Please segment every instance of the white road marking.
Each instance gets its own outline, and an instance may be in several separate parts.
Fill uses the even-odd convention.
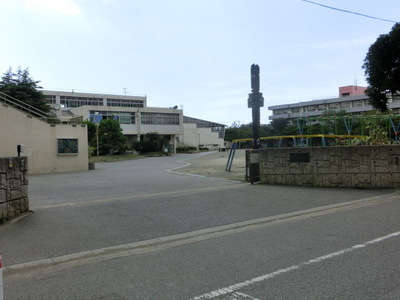
[[[165,170],[165,172],[173,174],[180,175],[196,177],[203,178],[207,178],[224,181],[235,183],[240,183],[244,180],[240,180],[221,178],[208,176],[204,175],[190,173],[180,172],[176,171],[191,165],[190,163],[186,163],[185,165],[171,169],[167,170]]]
[[[389,195],[377,196],[364,199],[330,205],[267,217],[256,219],[225,225],[184,233],[131,243],[91,250],[50,258],[13,265],[6,266],[3,270],[9,279],[22,277],[26,278],[47,272],[66,269],[113,259],[138,255],[181,246],[196,242],[204,241],[269,227],[289,222],[293,222],[335,213],[340,211],[353,209],[381,203],[389,201],[398,200],[398,193]],[[224,189],[237,187],[237,185],[232,185],[221,187]],[[113,199],[101,199],[108,201],[115,201],[122,198],[115,198]],[[73,207],[76,204],[70,203]],[[210,189],[200,189],[204,191]],[[358,245],[354,247],[362,247]]]
[[[238,290],[247,287],[256,283],[268,280],[282,274],[290,272],[306,266],[314,264],[346,254],[359,249],[364,248],[370,245],[376,244],[391,238],[397,237],[400,235],[400,231],[398,231],[393,233],[368,241],[362,244],[358,244],[348,248],[322,256],[310,260],[299,264],[282,269],[278,270],[274,272],[257,277],[249,280],[216,290],[210,292],[190,299],[193,300],[211,299],[233,293],[237,293]]]
[[[234,292],[236,293],[233,293],[229,299],[230,300],[258,300],[260,300],[249,295],[239,292]],[[240,298],[235,298],[238,297]]]

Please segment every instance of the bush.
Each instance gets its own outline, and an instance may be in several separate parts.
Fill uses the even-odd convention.
[[[196,151],[197,149],[196,147],[190,146],[181,146],[176,148],[176,152],[187,152]]]
[[[132,145],[132,149],[140,153],[144,153],[151,152],[160,151],[160,149],[159,148],[155,146],[154,142],[149,140],[143,140],[145,141],[135,142]]]

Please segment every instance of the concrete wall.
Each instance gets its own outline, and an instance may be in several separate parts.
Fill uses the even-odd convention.
[[[27,170],[28,162],[26,157],[11,157],[9,158],[0,158],[0,224],[1,224],[23,213],[29,211],[28,190],[28,185]]]
[[[220,148],[225,148],[224,139],[219,138],[219,132],[213,132],[211,128],[205,127],[206,128],[201,127],[197,127],[196,123],[184,123],[184,131],[183,136],[181,141],[180,141],[182,145],[187,145],[197,147],[200,145],[202,147],[208,148],[211,150],[217,150]]]
[[[87,130],[86,125],[69,125],[65,124],[51,125],[43,121],[30,116],[23,112],[3,103],[0,103],[0,157],[17,156],[17,145],[25,145],[24,150],[21,155],[29,157],[29,173],[33,174],[40,173],[68,172],[75,171],[88,170],[88,153]],[[74,138],[78,139],[78,153],[72,155],[58,154],[57,139],[62,138]]]
[[[357,146],[355,147],[327,147],[305,148],[278,148],[260,149],[259,159],[260,163],[260,183],[306,186],[329,187],[379,188],[400,188],[400,146]],[[304,162],[309,158],[309,162]]]

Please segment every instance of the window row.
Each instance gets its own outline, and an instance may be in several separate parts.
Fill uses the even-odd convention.
[[[119,112],[99,111],[90,111],[89,116],[90,120],[95,123],[97,124],[101,122],[101,120],[106,119],[113,119],[118,120],[120,124],[135,124],[135,113],[133,112]]]
[[[77,97],[65,96],[61,96],[60,98],[60,102],[63,107],[69,108],[74,107],[78,107],[86,105],[95,106],[103,106],[103,99],[101,98],[95,98]]]
[[[142,100],[137,100],[119,99],[107,99],[107,106],[118,107],[136,107],[141,108],[139,107],[144,107],[144,101]]]
[[[101,120],[106,119],[114,119],[118,120],[120,124],[136,124],[135,112],[122,112],[100,111],[90,111],[89,116],[90,120],[95,123],[100,123]],[[156,125],[179,125],[179,114],[154,113],[141,113],[141,124]]]
[[[103,106],[104,102],[103,103],[103,98],[83,97],[60,96],[60,101],[61,105],[66,108],[71,108],[83,106],[87,105],[90,106]],[[116,99],[106,99],[107,106],[116,107],[136,107],[140,108],[144,107],[144,100]],[[52,95],[47,95],[46,100],[50,103],[56,103],[56,96]]]
[[[273,114],[275,115],[279,115],[293,113],[308,112],[323,111],[332,110],[345,109],[349,109],[353,107],[363,107],[369,105],[368,101],[366,100],[357,100],[359,101],[345,102],[340,102],[327,104],[315,105],[311,105],[307,106],[290,108],[284,109],[274,110]]]
[[[141,124],[163,125],[179,125],[179,114],[175,114],[157,113],[142,113],[141,116]]]

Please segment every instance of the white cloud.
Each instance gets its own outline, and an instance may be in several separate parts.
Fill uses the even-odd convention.
[[[81,11],[79,7],[71,0],[24,0],[25,5],[30,9],[43,11],[47,11],[47,10],[67,15],[77,15],[81,13]]]

